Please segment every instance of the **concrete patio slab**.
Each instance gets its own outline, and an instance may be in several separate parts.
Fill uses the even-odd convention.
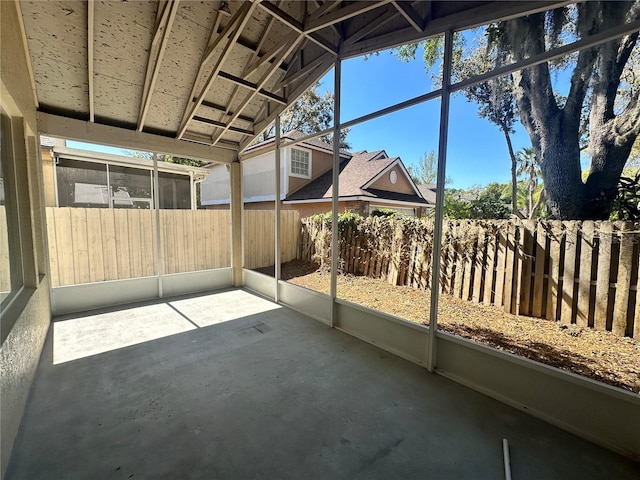
[[[240,289],[59,318],[51,327],[7,473],[9,479],[504,479],[502,438],[509,439],[513,479],[640,479],[640,465],[496,401],[295,312]],[[67,360],[55,363],[56,349],[68,349]],[[106,340],[99,353],[92,346],[102,338]]]

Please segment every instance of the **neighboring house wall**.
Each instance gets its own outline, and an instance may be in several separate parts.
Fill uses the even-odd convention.
[[[332,168],[333,160],[332,154],[304,147],[293,146],[282,149],[281,158],[281,199],[298,190],[325,173]],[[275,153],[271,151],[247,159],[242,161],[243,175],[243,196],[245,202],[257,202],[269,200],[275,200]],[[213,208],[218,204],[228,204],[230,196],[229,179],[228,172],[225,165],[216,165],[210,168],[210,173],[201,185],[201,203],[207,208]],[[311,168],[311,178],[304,178],[290,174],[291,154],[292,148],[310,152]]]
[[[290,167],[291,149],[299,148],[300,149],[309,151],[311,154],[311,164],[312,170],[310,179],[304,178],[289,175],[288,182],[287,196],[295,192],[331,169],[333,164],[333,156],[331,153],[293,146],[285,149],[285,161],[287,165],[288,172],[290,175]]]
[[[396,165],[391,169],[383,174],[378,180],[377,180],[368,188],[412,195],[416,193],[414,188],[406,177],[401,167]],[[395,173],[396,179],[396,184],[392,183],[391,178],[392,172]]]

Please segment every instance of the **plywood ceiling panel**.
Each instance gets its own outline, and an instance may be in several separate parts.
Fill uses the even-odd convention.
[[[261,130],[286,107],[272,98],[267,108],[268,95],[237,84],[223,76],[230,74],[258,86],[290,103],[330,67],[337,54],[348,56],[382,49],[442,32],[453,25],[457,28],[473,25],[481,15],[484,22],[503,16],[521,15],[529,10],[562,5],[568,1],[518,2],[491,1],[437,2],[408,2],[415,12],[409,20],[398,11],[399,6],[375,0],[366,2],[344,1],[340,2],[263,0],[250,4],[240,0],[219,1],[183,0],[177,3],[172,0],[123,0],[57,1],[25,0],[20,2],[37,93],[41,108],[60,114],[91,120],[94,113],[96,122],[149,130],[180,138],[186,131],[207,135],[198,140],[246,142],[248,137],[232,129]],[[223,122],[228,131],[194,120],[194,116]],[[280,64],[264,63],[256,69],[255,64],[262,55],[278,57]],[[219,43],[203,65],[202,60],[210,40]],[[223,39],[220,34],[232,22],[243,27],[237,36],[232,27]],[[93,11],[93,37],[89,38],[89,11]],[[288,55],[282,59],[277,48],[283,45]],[[251,12],[246,18],[236,14],[247,10]],[[201,106],[193,102],[193,97],[206,102]],[[89,87],[89,72],[93,81],[93,95]],[[293,50],[291,41],[301,40]],[[234,43],[227,49],[229,37]]]

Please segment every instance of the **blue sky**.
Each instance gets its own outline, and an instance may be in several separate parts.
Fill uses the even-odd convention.
[[[361,57],[345,60],[342,65],[342,98],[341,121],[345,122],[371,112],[418,96],[433,90],[430,76],[425,70],[420,51],[416,60],[409,63],[402,63],[389,50],[365,59]],[[465,188],[497,181],[503,183],[510,181],[510,162],[504,136],[497,127],[486,120],[478,117],[476,105],[466,101],[462,95],[453,95],[451,102],[447,159],[447,177],[453,181],[447,187]],[[423,154],[432,150],[437,152],[439,129],[440,100],[434,100],[352,127],[347,139],[353,151],[368,150],[385,150],[390,157],[400,156],[407,167],[415,164]],[[517,125],[512,139],[515,151],[530,146],[529,138],[521,125]],[[333,90],[333,69],[322,80],[321,90]],[[127,154],[122,149],[107,147],[95,147],[100,151],[117,154]],[[69,147],[82,148],[84,144],[69,142]]]
[[[447,177],[453,181],[447,187],[458,188],[468,188],[473,185],[484,185],[495,181],[503,183],[510,181],[510,161],[504,136],[498,128],[487,120],[478,117],[476,104],[467,102],[461,94],[451,97],[447,161]],[[389,50],[375,56],[345,60],[342,65],[341,121],[344,122],[368,113],[426,93],[434,89],[419,52],[417,60],[409,63],[400,62]],[[364,123],[352,128],[347,138],[354,151],[365,150],[371,151],[383,149],[391,157],[400,156],[407,167],[416,163],[424,153],[433,150],[437,152],[439,129],[440,101],[435,100]],[[529,138],[523,127],[518,124],[512,138],[515,150],[530,146]],[[324,77],[322,88],[333,90],[333,70]]]

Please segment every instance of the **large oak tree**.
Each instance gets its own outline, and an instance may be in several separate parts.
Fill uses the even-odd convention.
[[[509,124],[501,124],[505,107],[515,102],[519,119],[528,132],[544,184],[547,210],[550,216],[560,219],[608,219],[624,166],[640,133],[640,57],[637,32],[592,48],[583,50],[552,63],[543,63],[477,86],[464,92],[469,99],[478,103],[480,115],[495,123],[505,134],[508,142]],[[566,42],[592,35],[640,18],[640,0],[630,1],[590,1],[491,25],[486,30],[487,48],[472,48],[471,57],[459,37],[455,43],[454,78],[468,77],[469,58],[474,63],[491,62],[496,65],[522,60],[537,55]],[[569,71],[570,83],[566,97],[554,92],[553,76],[557,70]],[[433,65],[436,41],[426,41],[424,45],[426,63]],[[586,151],[591,160],[586,182],[581,177],[581,152]],[[403,59],[415,56],[416,49],[414,45],[399,49],[398,54]]]

